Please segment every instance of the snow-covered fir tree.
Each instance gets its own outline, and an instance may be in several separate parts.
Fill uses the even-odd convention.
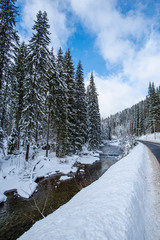
[[[63,129],[63,124],[64,120],[66,126],[66,116],[65,118],[66,105],[65,90],[66,86],[64,80],[64,76],[62,77],[61,71],[63,71],[64,70],[60,68],[63,67],[63,58],[61,55],[61,50],[60,52],[59,50],[57,62],[55,59],[54,53],[53,52],[53,48],[52,48],[49,59],[48,64],[48,69],[46,73],[47,83],[46,95],[47,109],[47,116],[48,121],[47,128],[47,146],[48,146],[50,131],[51,130],[52,139],[51,140],[52,142],[56,141],[56,150],[57,156],[63,155],[61,150],[61,154],[59,149],[62,149],[61,142],[60,140],[61,138],[61,129]],[[48,156],[48,149],[47,147],[46,156]],[[61,65],[61,61],[62,59],[62,63]],[[64,106],[65,104],[65,108],[64,110]],[[63,116],[62,114],[63,111]]]
[[[18,37],[16,29],[15,31],[15,26],[16,22],[15,20],[17,15],[18,15],[17,7],[15,5],[16,0],[0,0],[0,102],[4,104],[0,104],[0,125],[3,129],[4,130],[8,132],[8,129],[5,129],[8,127],[7,122],[9,120],[7,115],[8,113],[8,101],[10,92],[10,88],[8,87],[12,84],[8,81],[11,81],[10,75],[11,71],[10,69],[12,64],[11,64],[10,60],[13,50],[15,46],[18,42]]]
[[[55,117],[56,106],[55,102],[56,96],[56,90],[58,87],[58,81],[56,69],[55,58],[53,51],[53,49],[52,47],[48,61],[48,68],[46,72],[46,83],[45,87],[46,93],[46,110],[45,112],[47,116],[47,122],[46,120],[47,126],[48,127],[43,129],[46,131],[47,131],[46,152],[46,157],[48,157],[49,143],[50,132],[51,128],[50,129],[51,122],[53,126],[55,123],[56,115]],[[53,139],[52,140],[53,142]]]
[[[35,141],[38,142],[38,136],[40,132],[42,129],[42,125],[44,109],[44,102],[45,92],[44,90],[46,77],[45,79],[45,73],[47,69],[47,64],[49,53],[48,47],[50,42],[49,34],[48,28],[49,28],[47,16],[46,12],[43,12],[43,14],[40,10],[37,15],[37,19],[34,24],[33,29],[35,32],[32,38],[29,43],[29,54],[28,58],[30,74],[30,77],[33,84],[34,96],[33,103],[34,101],[35,106],[34,110],[35,110],[34,114],[35,128]]]
[[[25,138],[27,141],[27,153],[29,150],[29,142],[34,139],[37,145],[38,141],[38,136],[42,133],[44,112],[45,110],[45,89],[46,77],[47,63],[49,56],[49,52],[48,48],[50,41],[48,28],[49,28],[47,16],[47,13],[39,11],[37,15],[37,19],[32,29],[35,30],[31,39],[28,46],[29,52],[27,62],[28,60],[28,77],[25,84],[25,95],[24,99],[25,109],[23,112],[23,127],[25,131],[25,135],[28,134]],[[26,160],[28,156],[28,152],[26,158]]]
[[[89,139],[89,143],[90,149],[97,150],[100,140],[100,119],[97,94],[95,90],[93,95],[94,84],[90,83],[89,92],[92,97],[87,99],[93,100],[93,104],[90,103],[87,111],[86,97],[84,83],[83,68],[81,62],[78,63],[76,74],[75,73],[71,54],[69,48],[64,57],[61,48],[60,48],[56,57],[54,55],[53,50],[49,51],[50,37],[48,20],[46,12],[39,11],[34,22],[32,37],[27,47],[25,43],[19,44],[18,37],[15,27],[15,19],[18,14],[15,4],[16,0],[0,0],[0,34],[0,99],[3,103],[0,107],[0,118],[1,132],[0,147],[4,154],[3,139],[8,137],[8,153],[11,154],[20,149],[20,142],[26,150],[26,159],[28,162],[30,147],[34,145],[38,146],[42,143],[46,145],[46,156],[48,156],[49,147],[54,146],[51,150],[55,150],[58,157],[62,157],[67,154],[79,153],[88,139],[88,122],[90,123],[89,128],[91,130],[91,123],[93,119],[96,126],[96,134],[92,135],[90,131]],[[93,112],[89,110],[90,106],[94,104],[94,118],[91,116],[87,118],[87,114]],[[97,143],[91,146],[95,139],[95,135]],[[92,136],[94,140],[91,139]]]
[[[123,111],[110,116],[109,118],[103,120],[103,128],[105,132],[106,130],[106,126],[110,127],[113,135],[115,135],[119,137],[125,137],[128,135],[133,135],[140,136],[143,134],[152,133],[158,131],[160,131],[160,99],[159,88],[155,88],[154,83],[149,82],[148,94],[145,100],[141,101],[130,108],[123,110]]]
[[[87,109],[86,96],[84,82],[84,76],[82,64],[79,60],[79,62],[77,68],[75,80],[75,95],[76,113],[76,131],[77,137],[76,135],[76,140],[75,145],[76,143],[76,150],[77,152],[82,150],[82,147],[86,141],[87,137]]]
[[[18,134],[17,130],[13,128],[10,137],[9,135],[8,146],[8,154],[12,154],[15,153],[16,149],[17,151],[18,139]]]
[[[4,157],[5,155],[5,145],[4,147],[5,134],[1,126],[0,129],[0,151],[2,151],[3,155]]]
[[[58,157],[62,157],[66,154],[67,150],[67,106],[67,87],[65,79],[64,66],[64,59],[62,50],[60,48],[57,55],[56,62],[56,66],[58,78],[61,84],[59,86],[56,97],[56,116],[57,114],[56,121],[56,133],[57,131],[56,138],[56,154]]]
[[[93,73],[91,73],[90,79],[90,83],[87,89],[87,103],[88,121],[88,146],[89,150],[95,150],[99,148],[99,146],[101,139],[101,122],[99,110],[98,97],[96,90]]]
[[[12,104],[11,98],[13,79],[13,73],[12,71],[13,67],[13,63],[12,62],[8,60],[8,66],[5,70],[3,74],[4,86],[3,84],[2,92],[1,90],[2,96],[1,94],[2,100],[0,106],[1,124],[2,129],[4,130],[7,135],[10,135],[12,127],[13,120],[12,115],[12,107],[11,102]]]
[[[151,83],[150,81],[148,92],[149,97],[148,99],[149,115],[149,127],[151,131],[152,132],[156,132],[154,131],[158,130],[160,122],[159,124],[158,121],[160,121],[160,117],[159,100],[159,95],[157,91],[153,82]]]
[[[75,86],[74,71],[74,67],[71,54],[69,48],[65,55],[64,62],[64,66],[65,80],[67,87],[67,152],[70,154],[75,152],[76,151],[75,147],[76,133],[75,128],[76,130],[76,113],[75,94]]]
[[[15,52],[14,60],[13,73],[12,95],[12,100],[13,116],[14,122],[13,127],[15,127],[17,131],[18,137],[18,141],[17,148],[19,151],[20,139],[20,132],[21,128],[20,124],[21,120],[22,112],[24,109],[24,93],[25,95],[24,85],[27,75],[27,47],[24,42],[23,42]]]

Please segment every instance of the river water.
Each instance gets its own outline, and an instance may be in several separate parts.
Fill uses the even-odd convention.
[[[21,198],[17,195],[15,190],[6,193],[7,198],[6,202],[0,204],[0,240],[15,240],[31,227],[35,222],[41,219],[54,211],[59,207],[64,204],[72,198],[76,193],[96,180],[112,165],[117,161],[117,157],[122,153],[116,146],[105,145],[102,149],[103,154],[100,154],[100,160],[95,162],[91,165],[83,164],[79,165],[76,175],[70,179],[64,181],[60,181],[61,175],[54,176],[44,179],[39,179],[39,183],[36,192],[28,199]]]

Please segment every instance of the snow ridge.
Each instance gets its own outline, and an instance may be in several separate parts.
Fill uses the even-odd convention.
[[[66,204],[62,206],[57,210],[44,219],[38,222],[27,232],[20,237],[21,240],[32,239],[40,239],[71,240],[91,240],[103,240],[127,240],[148,239],[148,234],[146,224],[149,221],[146,221],[145,209],[146,187],[147,182],[146,179],[146,168],[148,159],[143,145],[140,144],[134,148],[129,155],[124,158],[111,167],[101,178],[89,186],[83,189]]]

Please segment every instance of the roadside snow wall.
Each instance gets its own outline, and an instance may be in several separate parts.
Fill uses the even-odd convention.
[[[30,239],[35,240],[47,239],[62,240],[142,240],[146,239],[145,222],[145,208],[144,204],[146,195],[146,164],[148,159],[145,155],[144,146],[140,144],[134,148],[129,155],[122,159],[114,165],[98,180],[89,186],[83,189],[67,203],[51,214],[47,217],[39,221],[27,232],[22,235],[20,239],[26,240]]]

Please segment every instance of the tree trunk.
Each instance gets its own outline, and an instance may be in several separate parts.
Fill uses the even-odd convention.
[[[36,126],[35,139],[37,145],[38,142],[38,120],[36,120]]]
[[[50,123],[50,109],[48,115],[48,120],[47,133],[47,140],[46,153],[46,157],[48,157],[49,143],[49,137]]]
[[[17,149],[18,151],[20,147],[20,129],[19,125],[20,117],[19,111],[18,111],[16,119],[16,128],[18,135]]]
[[[26,152],[26,161],[28,161],[29,157],[29,152],[30,144],[28,142]]]

